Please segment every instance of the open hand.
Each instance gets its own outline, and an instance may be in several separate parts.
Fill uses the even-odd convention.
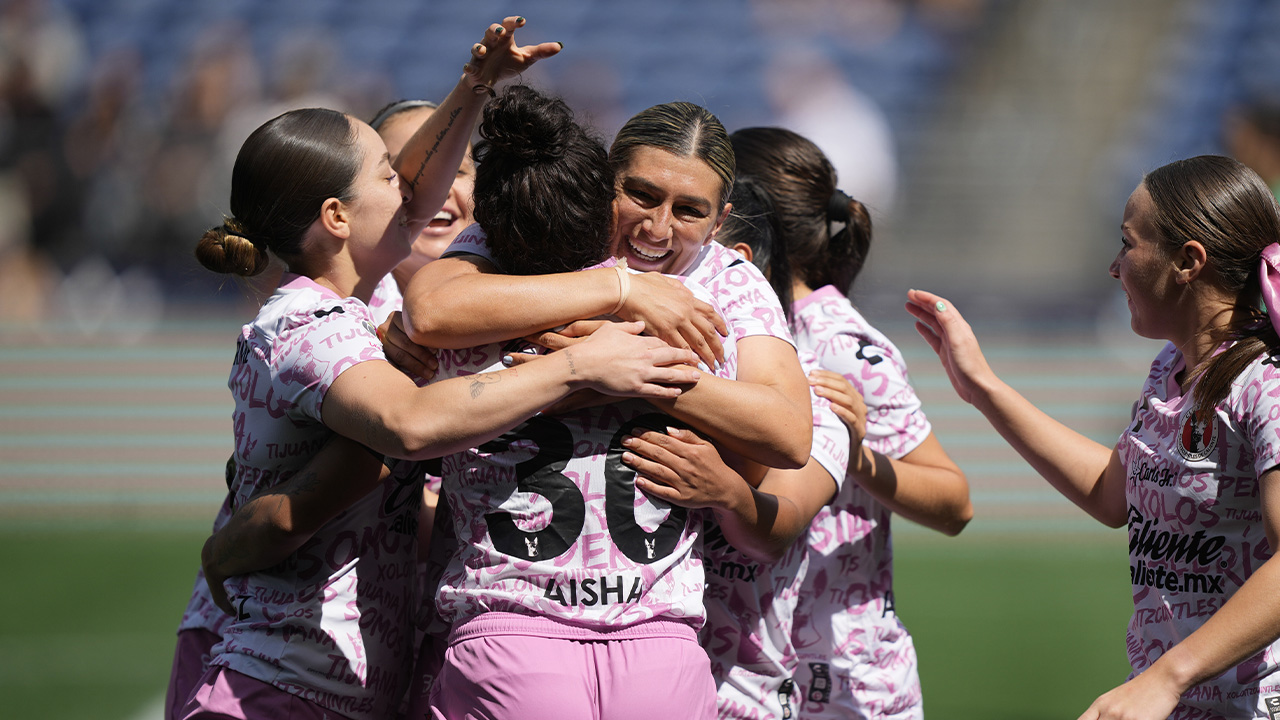
[[[948,301],[930,292],[919,290],[909,290],[906,308],[917,320],[915,324],[916,329],[938,356],[954,388],[962,400],[972,404],[981,386],[995,377],[986,360],[971,327]]]
[[[515,30],[526,25],[523,17],[511,16],[498,23],[492,24],[487,30],[482,41],[472,46],[472,59],[464,68],[464,77],[470,81],[474,90],[479,93],[492,93],[492,88],[499,80],[519,74],[538,61],[556,54],[563,48],[560,42],[550,42],[526,46],[517,46],[514,37]]]

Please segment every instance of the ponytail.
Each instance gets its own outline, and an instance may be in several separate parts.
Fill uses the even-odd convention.
[[[831,224],[842,223],[844,228],[831,235],[828,245],[828,255],[830,262],[826,269],[816,268],[811,274],[815,276],[809,284],[816,288],[830,283],[846,293],[863,267],[869,252],[872,235],[872,224],[869,212],[863,204],[838,189],[832,194],[827,207],[827,220],[829,232]]]

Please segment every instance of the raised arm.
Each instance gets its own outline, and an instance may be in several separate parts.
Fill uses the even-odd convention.
[[[671,429],[668,434],[651,431],[624,440],[623,462],[637,470],[636,484],[642,491],[676,505],[691,508],[710,507],[730,544],[754,560],[768,563],[777,561],[797,538],[806,531],[817,512],[832,499],[836,491],[835,479],[813,458],[802,468],[791,470],[768,469],[758,488],[753,488],[743,477],[726,465],[713,445],[690,430]]]
[[[521,72],[539,60],[556,54],[562,48],[558,42],[520,47],[515,44],[514,31],[525,24],[524,17],[509,17],[490,26],[481,41],[472,46],[471,59],[455,87],[407,143],[396,159],[395,169],[412,190],[407,216],[414,236],[433,218],[443,205],[465,153],[473,129],[485,102],[492,92],[492,87],[497,81]]]
[[[239,507],[224,526],[206,541],[201,554],[204,573],[215,603],[226,613],[235,614],[222,586],[227,577],[266,569],[280,563],[305,543],[323,525],[379,485],[389,472],[380,458],[358,443],[336,435],[298,472],[287,480],[251,498]]]
[[[447,257],[429,264],[414,276],[404,297],[405,330],[412,341],[428,347],[464,348],[526,336],[580,320],[612,313],[623,320],[644,322],[649,333],[676,347],[693,349],[708,365],[723,358],[719,337],[727,332],[724,322],[711,306],[696,299],[681,283],[656,273],[630,274],[626,294],[616,270],[606,268],[550,275],[499,275],[491,263],[475,255]]]
[[[1153,664],[1134,678],[1100,697],[1080,716],[1080,720],[1100,720],[1161,719],[1169,717],[1182,694],[1195,685],[1218,675],[1240,664],[1280,638],[1280,562],[1274,555],[1262,564],[1218,610],[1198,629],[1170,648]],[[1262,517],[1267,537],[1273,548],[1280,534],[1280,469],[1272,469],[1260,477]]]
[[[925,291],[911,290],[907,310],[917,318],[916,329],[938,355],[955,390],[962,399],[977,408],[1004,439],[1043,477],[1058,491],[1105,525],[1118,528],[1126,522],[1127,508],[1124,492],[1124,469],[1115,450],[1102,445],[1072,430],[1041,411],[997,377],[987,364],[972,330],[956,310],[943,298]]]
[[[589,388],[613,395],[646,398],[679,396],[682,386],[694,385],[701,375],[694,369],[675,366],[695,361],[691,352],[670,347],[656,338],[639,336],[643,324],[631,323],[608,327],[579,344],[503,371],[456,378],[420,388],[385,360],[369,360],[344,370],[331,385],[322,404],[322,420],[330,429],[391,457],[414,459],[437,457],[478,445],[499,435],[576,389]]]
[[[855,443],[851,444],[848,477],[857,482],[880,502],[893,512],[914,522],[951,536],[957,535],[972,520],[973,513],[968,484],[964,475],[931,432],[918,446],[899,459],[891,458]],[[818,395],[831,401],[833,409],[853,433],[855,425],[865,425],[866,409],[860,395],[843,375],[825,370],[815,370],[810,375],[810,382]]]

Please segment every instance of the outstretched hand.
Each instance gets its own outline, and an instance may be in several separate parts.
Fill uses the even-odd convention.
[[[906,308],[916,319],[915,328],[937,354],[954,388],[962,400],[972,404],[983,385],[995,378],[969,325],[950,303],[938,295],[923,290],[909,290]]]
[[[464,77],[468,78],[477,93],[492,93],[493,86],[500,80],[519,74],[538,61],[556,54],[562,49],[561,43],[551,42],[517,47],[514,36],[515,30],[526,25],[523,17],[513,16],[491,25],[487,30],[482,41],[472,46],[472,59],[464,68]]]

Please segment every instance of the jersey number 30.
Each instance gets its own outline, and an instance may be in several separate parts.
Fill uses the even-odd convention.
[[[562,473],[574,455],[574,439],[571,431],[562,423],[546,417],[535,417],[504,435],[477,448],[484,453],[502,453],[518,440],[533,440],[539,451],[531,458],[515,465],[517,491],[541,495],[552,505],[552,520],[542,530],[522,531],[508,512],[498,511],[486,514],[485,518],[494,548],[507,555],[534,560],[552,559],[566,552],[581,535],[586,515],[586,503],[578,486]],[[649,564],[666,557],[674,551],[686,522],[687,509],[673,506],[667,518],[652,532],[647,531],[636,521],[634,480],[636,472],[622,463],[622,439],[638,427],[660,431],[677,423],[669,416],[652,413],[637,417],[623,425],[613,436],[607,451],[605,469],[605,507],[608,530],[615,546],[627,557],[636,563]]]

